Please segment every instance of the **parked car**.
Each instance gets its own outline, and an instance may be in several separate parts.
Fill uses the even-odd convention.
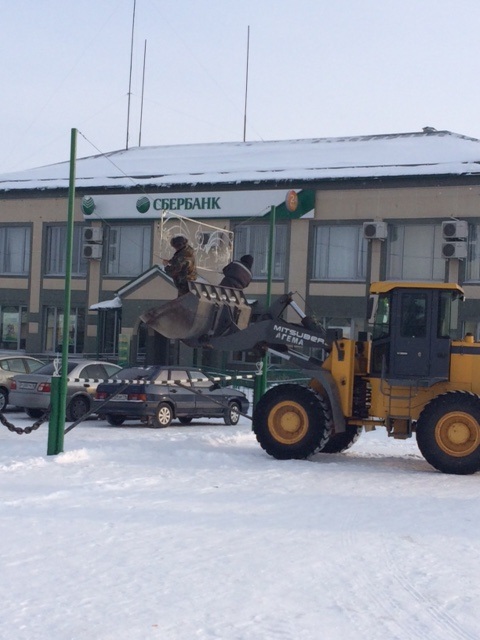
[[[66,421],[76,421],[89,411],[92,405],[93,397],[98,383],[91,380],[108,380],[122,368],[117,365],[97,360],[83,360],[79,361],[69,360],[67,364],[67,375],[69,379],[81,379],[75,382],[69,380],[67,384],[66,415]],[[25,412],[32,418],[38,418],[48,409],[50,402],[51,378],[54,372],[54,362],[42,366],[33,374],[15,376],[11,382],[10,399],[11,403],[24,408]]]
[[[9,394],[11,385],[11,381],[14,375],[18,373],[31,373],[42,367],[45,363],[33,357],[23,355],[3,354],[0,357],[0,411],[3,411],[10,402]]]
[[[127,419],[139,420],[158,428],[166,427],[176,418],[183,424],[188,424],[195,418],[222,417],[227,425],[234,425],[238,423],[241,414],[247,412],[250,403],[244,393],[231,387],[222,387],[199,369],[152,365],[145,367],[126,367],[113,376],[114,382],[102,383],[97,388],[94,403],[95,411],[112,425],[121,425]],[[114,393],[118,394],[108,400]]]

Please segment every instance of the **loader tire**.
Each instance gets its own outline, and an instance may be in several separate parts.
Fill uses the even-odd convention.
[[[259,443],[268,454],[278,459],[304,459],[321,450],[327,442],[333,426],[330,408],[327,400],[322,397],[313,389],[293,384],[282,384],[272,388],[261,397],[253,413],[253,430]]]
[[[449,392],[434,399],[424,408],[417,422],[416,431],[417,444],[424,458],[435,468],[444,473],[463,475],[472,474],[480,470],[480,398],[476,395],[464,392]]]
[[[340,453],[350,448],[359,438],[362,430],[362,426],[347,425],[345,432],[332,435],[319,453],[330,453],[328,454]]]

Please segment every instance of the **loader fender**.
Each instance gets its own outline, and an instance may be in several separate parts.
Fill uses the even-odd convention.
[[[331,373],[324,369],[319,369],[314,372],[308,368],[307,373],[312,376],[312,380],[310,382],[310,386],[319,392],[326,394],[329,400],[331,409],[335,433],[342,433],[346,431],[346,423],[341,406],[341,401],[337,386]]]

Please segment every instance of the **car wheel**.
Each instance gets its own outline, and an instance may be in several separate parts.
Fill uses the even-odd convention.
[[[156,428],[163,428],[168,427],[171,423],[173,419],[173,411],[170,405],[166,403],[162,403],[158,405],[153,418],[153,423]]]
[[[235,425],[239,423],[240,417],[240,405],[236,402],[231,402],[228,407],[226,411],[224,416],[224,420],[226,425]]]
[[[106,414],[105,418],[108,423],[113,426],[119,426],[123,424],[125,420],[125,416],[119,415]]]
[[[66,420],[70,422],[74,422],[82,418],[88,412],[90,408],[90,404],[88,400],[83,396],[75,396],[69,403],[66,410]]]
[[[7,406],[8,402],[8,393],[6,389],[2,388],[0,390],[0,412],[3,412]]]
[[[191,423],[193,418],[191,417],[179,417],[178,419],[181,424],[183,425],[187,425]]]
[[[31,408],[24,408],[25,413],[31,418],[33,419],[37,419],[39,418],[46,413],[46,410]]]

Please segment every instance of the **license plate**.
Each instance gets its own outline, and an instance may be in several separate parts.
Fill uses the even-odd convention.
[[[116,396],[111,399],[111,401],[125,401],[128,399],[128,395],[126,394],[117,394]]]
[[[19,382],[18,384],[18,388],[20,389],[31,390],[35,389],[36,385],[36,383],[23,382]]]

